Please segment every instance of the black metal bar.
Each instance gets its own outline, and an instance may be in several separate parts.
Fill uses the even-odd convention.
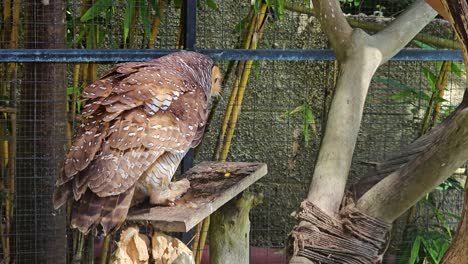
[[[172,49],[150,49],[146,50],[124,49],[119,50],[117,49],[0,49],[0,62],[42,62],[46,63],[55,62],[65,62],[69,63],[82,62],[112,62],[135,61],[142,61],[156,58],[178,50]],[[232,49],[227,50],[209,49],[196,49],[196,51],[207,55],[216,60],[279,60],[283,61],[328,60],[334,60],[335,56],[333,50],[254,50]],[[406,61],[431,61],[454,60],[463,60],[461,51],[457,50],[426,50],[409,49],[401,51],[391,59],[393,60]]]
[[[184,50],[195,50],[196,46],[196,22],[197,4],[197,0],[184,0],[184,33]],[[193,149],[190,149],[185,156],[182,161],[181,168],[182,174],[188,170],[193,167],[194,157],[194,153]]]
[[[184,11],[185,15],[184,26],[184,49],[187,50],[192,50],[192,51],[196,49],[196,21],[197,5],[197,1],[195,0],[184,0]]]

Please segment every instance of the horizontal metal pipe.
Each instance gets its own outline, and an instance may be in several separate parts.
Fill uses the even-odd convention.
[[[42,62],[46,63],[55,62],[73,63],[80,62],[110,62],[141,61],[153,59],[178,50],[172,49],[0,49],[0,62]],[[267,60],[290,61],[314,61],[335,60],[335,53],[331,50],[318,49],[308,50],[254,50],[232,49],[223,50],[221,49],[197,49],[196,51],[207,55],[216,60]],[[458,50],[430,50],[406,49],[401,51],[392,58],[392,60],[407,61],[432,61],[455,60],[462,60],[462,53]]]

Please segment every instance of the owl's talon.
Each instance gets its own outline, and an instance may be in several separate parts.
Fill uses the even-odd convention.
[[[176,182],[171,182],[167,187],[158,190],[151,194],[150,199],[151,204],[159,205],[174,206],[176,205],[175,201],[179,198],[184,194],[185,194],[190,187],[190,183],[187,179],[183,179]]]

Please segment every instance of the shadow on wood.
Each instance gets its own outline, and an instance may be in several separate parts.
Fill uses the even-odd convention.
[[[183,177],[186,177],[190,182],[191,188],[180,199],[176,201],[176,205],[171,207],[157,206],[152,206],[148,204],[144,204],[131,209],[128,216],[127,221],[151,221],[154,227],[166,232],[187,232],[204,219],[262,177],[267,173],[267,165],[263,163],[227,162],[202,162],[184,174]]]

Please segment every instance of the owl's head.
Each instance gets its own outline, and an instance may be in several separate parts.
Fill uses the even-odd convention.
[[[221,72],[219,68],[215,63],[211,71],[211,95],[214,96],[219,96],[219,95],[221,91],[222,76]]]
[[[180,52],[176,52],[159,59],[165,59],[169,60],[173,63],[176,63],[178,68],[185,74],[187,74],[191,79],[199,84],[203,89],[209,99],[212,95],[217,95],[220,93],[221,89],[222,76],[220,68],[216,64],[211,58],[203,54],[195,52],[187,51],[182,51]]]

